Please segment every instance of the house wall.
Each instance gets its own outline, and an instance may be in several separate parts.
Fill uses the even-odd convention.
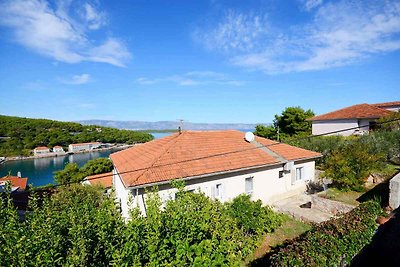
[[[364,124],[359,124],[359,121],[356,119],[352,119],[350,120],[340,120],[318,121],[313,121],[312,124],[312,134],[314,135],[318,135],[327,133],[335,131],[342,130],[355,127],[359,127],[359,125],[369,124],[362,120]],[[337,133],[331,134],[326,134],[329,135],[338,135],[349,136],[353,134],[355,130],[353,129],[354,130],[349,130]]]
[[[230,201],[238,195],[245,193],[245,179],[253,176],[253,191],[251,195],[252,199],[256,200],[260,199],[264,204],[270,204],[276,201],[305,191],[307,181],[314,180],[315,161],[306,161],[304,162],[296,162],[293,170],[289,173],[284,174],[283,178],[279,178],[279,171],[283,171],[283,165],[279,165],[272,167],[266,167],[261,169],[244,171],[228,174],[224,174],[190,180],[185,181],[185,190],[194,190],[197,192],[201,191],[213,199],[217,198],[216,193],[216,184],[222,184],[222,194],[219,200],[223,202]],[[138,189],[125,189],[118,174],[114,173],[116,197],[121,200],[121,209],[123,217],[128,218],[129,208],[138,206],[142,214],[146,214],[145,200],[147,197],[146,189],[142,188]],[[170,184],[163,184],[158,186],[158,194],[165,205],[166,200],[174,199],[177,189],[172,188]],[[303,179],[296,182],[292,182],[296,173],[295,169],[303,166]],[[127,203],[127,195],[131,195],[133,201],[130,206]]]
[[[395,105],[393,106],[388,107],[384,107],[382,108],[390,111],[399,112],[400,110],[400,105]]]

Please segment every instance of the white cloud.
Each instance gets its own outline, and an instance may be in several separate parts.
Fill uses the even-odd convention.
[[[233,49],[241,51],[247,51],[255,48],[258,39],[268,32],[269,29],[266,18],[262,16],[251,14],[245,14],[239,13],[229,10],[224,17],[224,18],[215,28],[210,31],[201,31],[199,30],[194,33],[194,38],[201,42],[209,49],[217,49],[227,51]]]
[[[100,28],[101,26],[105,25],[106,21],[106,16],[104,12],[99,11],[93,6],[88,3],[87,2],[84,6],[84,17],[86,21],[88,24],[89,29],[96,30]]]
[[[101,62],[111,64],[117,66],[124,66],[131,56],[126,46],[115,38],[109,38],[99,45],[95,45],[88,36],[90,30],[97,29],[104,25],[105,21],[105,17],[104,13],[99,12],[92,6],[88,4],[84,6],[85,10],[85,21],[78,21],[78,16],[73,20],[70,1],[58,1],[56,7],[52,8],[46,1],[36,0],[17,0],[15,1],[6,1],[0,5],[0,24],[11,28],[15,37],[15,41],[37,53],[49,57],[58,61],[69,63],[76,63],[84,61]]]
[[[231,79],[226,75],[222,73],[215,72],[209,71],[192,71],[179,75],[174,75],[166,77],[160,78],[153,78],[141,77],[135,80],[138,83],[144,85],[151,85],[166,82],[171,82],[181,86],[191,86],[200,85],[215,84],[222,85],[241,86],[246,83],[243,81]]]
[[[82,74],[80,75],[74,75],[69,79],[62,80],[63,83],[67,84],[78,85],[85,84],[91,81],[91,78],[89,74]]]
[[[319,6],[323,3],[323,0],[300,0],[301,5],[302,4],[304,9],[308,11],[309,11]]]
[[[232,64],[252,69],[258,69],[270,74],[292,72],[320,70],[349,65],[357,63],[370,56],[391,52],[400,49],[400,3],[387,1],[381,3],[366,1],[339,1],[341,2],[323,3],[313,6],[314,10],[310,22],[305,24],[293,25],[288,29],[279,29],[266,25],[264,29],[256,29],[252,35],[251,30],[247,34],[251,36],[259,36],[259,38],[250,39],[246,45],[248,49],[244,49],[240,46],[227,46],[230,42],[230,35],[225,35],[224,41],[219,41],[219,33],[214,39],[208,36],[202,40],[206,47],[211,48],[208,44],[210,39],[214,40],[212,49],[219,50],[224,50]],[[230,18],[222,21],[238,21],[245,26],[251,23],[260,16],[237,14],[238,19]],[[226,26],[218,24],[214,30],[206,30],[214,34]],[[235,35],[231,42],[236,42],[237,39]],[[225,27],[230,28],[231,24]],[[268,25],[273,23],[264,23]]]

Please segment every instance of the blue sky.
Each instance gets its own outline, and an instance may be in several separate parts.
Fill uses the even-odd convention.
[[[71,121],[89,119],[131,120],[152,121],[184,119],[191,122],[272,122],[273,116],[288,106],[300,106],[320,114],[357,103],[371,103],[400,100],[400,1],[327,1],[323,0],[265,1],[185,1],[122,0],[118,1],[76,1],[15,0],[0,2],[0,114]]]

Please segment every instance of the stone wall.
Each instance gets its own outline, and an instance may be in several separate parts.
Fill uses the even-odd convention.
[[[400,203],[400,173],[398,173],[390,180],[389,191],[390,189],[389,198],[389,205],[393,210],[399,207]]]
[[[335,201],[317,196],[318,195],[312,195],[311,197],[312,207],[324,212],[326,212],[334,215],[342,213],[346,213],[350,211],[355,207],[341,202]]]

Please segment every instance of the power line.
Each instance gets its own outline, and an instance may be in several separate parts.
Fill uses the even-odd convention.
[[[131,170],[123,172],[119,172],[118,174],[122,174],[131,173],[135,172],[148,170],[151,168],[155,168],[169,166],[177,164],[200,160],[210,158],[233,154],[253,150],[261,148],[266,148],[282,144],[284,143],[274,141],[274,143],[267,145],[257,145],[253,147],[244,149],[226,152],[202,157],[169,163],[161,165],[154,166],[154,165],[148,167]],[[367,127],[370,125],[362,125],[364,126],[353,127],[340,130],[333,131],[321,134],[304,137],[297,138],[290,140],[291,142],[308,139],[337,133],[357,129]],[[71,182],[69,183],[59,184],[48,187],[49,188],[55,188],[61,186],[75,184],[82,182]],[[400,118],[399,118],[388,121],[382,122],[377,122],[376,125],[379,125],[397,121],[400,121]],[[90,181],[100,179],[110,175],[103,175],[99,174],[99,176],[91,179],[87,179],[84,181]]]

